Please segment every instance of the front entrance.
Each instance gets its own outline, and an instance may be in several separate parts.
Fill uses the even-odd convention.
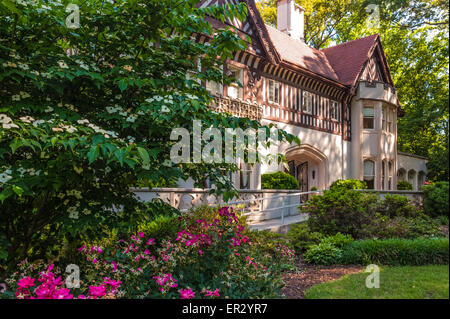
[[[297,179],[299,183],[299,188],[301,192],[307,192],[309,191],[308,182],[308,173],[309,175],[308,168],[308,162],[304,162],[297,166]],[[301,200],[302,203],[307,201],[308,197],[307,195],[302,195]]]

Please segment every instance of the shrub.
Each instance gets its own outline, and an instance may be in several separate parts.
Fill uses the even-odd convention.
[[[342,257],[342,251],[338,248],[332,244],[327,242],[325,242],[310,247],[303,256],[305,261],[312,264],[329,265],[338,263]]]
[[[444,238],[431,238],[429,239],[421,238],[411,240],[403,239],[367,240],[356,241],[343,247],[342,256],[340,262],[347,264],[368,264],[391,265],[416,265],[439,264],[449,264],[449,240]]]
[[[360,233],[360,238],[375,238],[379,239],[396,238],[407,238],[412,239],[422,237],[437,237],[441,236],[440,226],[438,222],[432,219],[428,216],[424,214],[421,214],[415,217],[409,217],[409,218],[401,216],[393,218],[381,214],[377,214],[369,224],[363,226]]]
[[[340,233],[334,234],[336,235],[325,237],[325,238],[321,240],[321,244],[326,243],[328,243],[338,248],[342,248],[344,246],[353,242],[355,240],[349,235],[345,235]]]
[[[387,194],[381,202],[380,205],[380,210],[383,214],[392,218],[401,216],[402,217],[412,217],[416,216],[420,213],[420,209],[412,204],[410,199],[408,197],[404,196],[395,195]]]
[[[424,198],[424,206],[425,212],[429,215],[433,217],[435,216],[446,215],[448,216],[449,212],[449,182],[438,182],[431,185],[427,185],[423,186]]]
[[[262,240],[255,240],[243,221],[231,208],[225,207],[219,209],[210,207],[196,209],[171,219],[177,227],[175,236],[165,235],[157,240],[144,232],[138,232],[113,243],[108,243],[104,246],[92,245],[83,245],[79,250],[84,260],[80,265],[82,281],[103,283],[104,276],[122,284],[115,295],[118,298],[213,298],[217,297],[234,298],[272,298],[281,296],[280,290],[283,285],[281,275],[282,265],[294,264],[294,254],[286,245],[271,236],[267,236]],[[16,290],[18,277],[29,276],[30,269],[20,274],[8,281],[9,288]],[[89,287],[83,286],[79,293],[86,295]],[[158,226],[158,234],[162,236]]]
[[[307,223],[302,223],[300,224],[293,224],[286,235],[290,242],[293,247],[297,253],[302,253],[307,250],[311,246],[317,244],[323,239],[324,235],[318,232],[312,232]]]
[[[298,181],[295,178],[288,174],[280,171],[280,172],[269,173],[261,175],[261,181],[262,189],[282,189],[289,190],[298,189],[299,187]]]
[[[444,226],[448,226],[449,224],[449,218],[450,217],[446,216],[440,215],[442,216],[438,216],[437,219],[440,224]]]
[[[359,233],[363,225],[370,223],[378,208],[379,203],[376,195],[349,190],[343,187],[336,187],[332,189],[324,191],[323,196],[312,196],[303,209],[309,213],[308,225],[312,231],[319,232],[328,235],[333,235],[339,232],[343,234],[348,234],[355,238],[359,238]]]
[[[397,190],[413,190],[413,188],[412,184],[406,181],[399,181],[397,184]]]
[[[365,181],[358,180],[356,179],[352,179],[342,180],[338,179],[331,184],[330,189],[343,188],[348,190],[357,189],[367,189],[367,185]]]

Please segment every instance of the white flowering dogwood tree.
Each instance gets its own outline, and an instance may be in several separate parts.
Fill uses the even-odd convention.
[[[232,128],[261,128],[258,122],[216,113],[209,108],[211,97],[202,84],[208,80],[226,83],[230,80],[223,73],[221,67],[225,61],[247,45],[231,27],[214,31],[205,17],[210,16],[222,21],[229,17],[244,18],[247,11],[244,3],[233,6],[198,8],[198,0],[134,0],[96,1],[5,0],[0,3],[0,258],[11,265],[21,259],[42,257],[60,236],[76,236],[81,229],[93,229],[92,234],[98,234],[98,225],[126,224],[140,205],[129,189],[141,180],[155,182],[172,178],[192,178],[199,186],[207,177],[216,191],[231,197],[233,190],[230,181],[224,177],[226,171],[238,169],[234,164],[181,163],[176,165],[170,161],[170,148],[175,142],[169,139],[173,128],[185,128],[192,132],[193,119],[202,121],[203,127]],[[209,35],[209,41],[202,43],[194,41],[197,34]],[[293,136],[281,131],[279,139],[296,140]]]

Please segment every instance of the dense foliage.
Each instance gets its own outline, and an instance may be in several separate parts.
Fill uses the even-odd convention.
[[[397,184],[397,189],[400,190],[413,190],[413,185],[410,183],[406,181],[399,181]]]
[[[426,215],[421,208],[416,206],[405,196],[387,195],[381,200],[376,194],[340,188],[333,188],[324,192],[323,196],[314,196],[309,200],[304,208],[309,214],[308,224],[311,231],[329,235],[333,235],[339,232],[350,235],[356,238],[415,238],[421,236],[436,236],[440,234],[440,222],[432,220],[430,216]]]
[[[434,184],[428,185],[423,185],[424,199],[424,208],[427,214],[431,216],[440,216],[449,215],[449,182],[448,181],[444,182],[438,182]]]
[[[432,238],[428,239],[422,238],[410,240],[406,239],[365,240],[361,241],[357,241],[345,246],[342,251],[341,263],[352,264],[367,264],[390,265],[416,265],[439,264],[449,264],[449,242],[448,238]]]
[[[365,181],[361,181],[356,179],[351,179],[341,180],[339,179],[335,181],[330,185],[330,189],[332,189],[343,188],[348,190],[357,189],[367,189],[367,185]]]
[[[221,69],[226,60],[247,46],[247,39],[241,39],[231,27],[215,31],[207,20],[208,15],[222,21],[226,18],[244,19],[247,12],[245,4],[221,7],[197,8],[198,0],[136,1],[70,1],[79,6],[80,26],[73,28],[66,21],[69,15],[63,3],[47,0],[1,1],[0,6],[0,201],[2,213],[0,217],[0,260],[12,267],[27,255],[31,260],[43,257],[62,234],[68,242],[83,232],[91,231],[91,238],[103,232],[95,227],[99,225],[111,227],[130,224],[140,218],[139,205],[128,187],[138,185],[156,186],[172,180],[192,178],[198,186],[208,178],[215,192],[224,193],[225,199],[236,193],[225,172],[238,170],[235,164],[219,163],[173,163],[170,159],[170,151],[175,142],[170,137],[173,128],[182,128],[192,132],[193,120],[200,120],[204,128],[261,128],[258,122],[214,112],[209,108],[211,97],[202,84],[208,80],[226,83],[233,81]],[[194,34],[203,34],[209,38],[206,42],[196,42]],[[299,140],[282,131],[277,139]],[[206,138],[199,141],[204,145],[209,142]]]
[[[279,172],[270,173],[262,174],[261,177],[261,189],[276,189],[289,190],[298,189],[299,187],[298,181],[294,177],[287,173],[279,171]]]

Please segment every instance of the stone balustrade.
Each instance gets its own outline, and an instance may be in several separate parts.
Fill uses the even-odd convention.
[[[244,117],[248,118],[252,120],[261,120],[263,113],[263,107],[255,103],[249,103],[239,99],[232,99],[227,97],[215,96],[213,101],[212,108],[218,112],[224,112],[229,113],[237,117]]]

